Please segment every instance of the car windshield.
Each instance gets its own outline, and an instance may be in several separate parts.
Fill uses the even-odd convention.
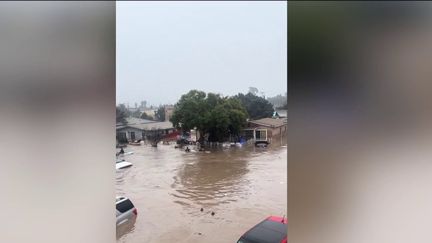
[[[122,213],[123,213],[133,208],[134,208],[134,206],[130,200],[128,199],[126,200],[116,204],[116,209]]]
[[[236,242],[239,243],[254,243],[256,242],[249,241],[242,238]]]
[[[286,225],[281,223],[268,220],[265,220],[253,228],[249,231],[240,239],[244,241],[243,243],[257,243],[261,242],[276,243],[280,243],[287,235],[287,229]],[[248,239],[245,242],[244,239]]]

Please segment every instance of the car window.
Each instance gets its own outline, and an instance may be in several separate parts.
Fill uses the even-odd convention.
[[[130,200],[128,199],[126,200],[116,204],[116,209],[122,213],[127,212],[127,211],[132,209],[133,207],[134,209],[134,206]]]

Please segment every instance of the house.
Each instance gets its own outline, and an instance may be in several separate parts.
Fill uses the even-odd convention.
[[[157,134],[162,136],[166,136],[172,133],[176,130],[173,126],[171,122],[165,122],[167,121],[162,122],[154,121],[144,119],[134,118],[127,118],[127,124],[121,125],[116,126],[116,137],[119,142],[126,142],[138,140],[145,140],[149,137]]]
[[[126,123],[128,125],[130,125],[143,124],[156,122],[156,121],[145,119],[138,118],[132,117],[127,117],[126,119]],[[122,126],[126,125],[125,124],[119,123],[118,124],[117,122],[116,127]]]
[[[147,102],[145,101],[141,101],[139,106],[137,102],[136,104],[135,102],[134,107],[130,107],[129,104],[124,104],[127,110],[133,113],[134,112],[138,112],[136,111],[143,112],[147,107]]]
[[[248,127],[244,131],[244,135],[247,140],[253,139],[254,143],[259,142],[270,143],[273,137],[286,135],[287,131],[287,118],[263,118],[261,119],[248,121]]]

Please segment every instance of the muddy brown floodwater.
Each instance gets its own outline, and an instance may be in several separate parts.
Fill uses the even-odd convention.
[[[174,148],[174,142],[170,145],[159,145],[155,148],[146,145],[138,146],[128,146],[125,151],[134,151],[133,155],[125,156],[126,160],[133,163],[132,167],[116,172],[116,193],[130,198],[138,210],[138,218],[128,226],[117,230],[117,242],[134,243],[168,242],[191,243],[199,242],[214,243],[235,243],[244,232],[269,215],[287,215],[287,148],[286,139],[278,140],[266,148],[257,148],[252,145],[248,145],[226,149],[207,149],[211,152],[186,152]],[[216,213],[212,217],[211,212]]]

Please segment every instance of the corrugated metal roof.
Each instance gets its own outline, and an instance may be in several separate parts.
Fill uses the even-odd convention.
[[[280,119],[274,118],[263,118],[261,119],[249,121],[249,123],[256,124],[261,126],[274,127],[279,127],[284,125],[287,124],[287,118],[278,118]]]
[[[117,130],[122,129],[128,127],[134,128],[142,130],[158,130],[169,129],[174,128],[172,123],[168,121],[162,122],[154,122],[154,121],[150,123],[134,124],[128,124],[122,127],[117,127]]]
[[[132,117],[128,117],[127,119],[126,117],[127,125],[143,124],[150,123],[158,122],[156,121],[150,120],[138,118]]]
[[[128,117],[124,119],[128,122],[126,124],[120,123],[116,123],[116,130],[121,129],[129,125],[135,125],[142,124],[155,123],[159,121],[155,121],[146,119],[137,118],[133,117]]]

